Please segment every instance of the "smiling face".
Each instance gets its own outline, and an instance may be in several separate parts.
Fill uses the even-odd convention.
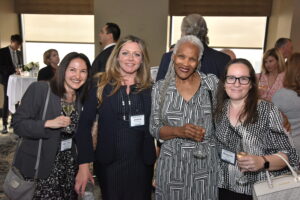
[[[191,77],[195,71],[199,63],[198,59],[199,53],[199,48],[195,45],[191,43],[187,42],[179,46],[179,47],[176,53],[173,58],[174,62],[174,66],[175,72],[177,77],[183,80],[185,80]]]
[[[245,101],[246,97],[247,97],[248,93],[252,86],[251,81],[247,84],[243,85],[239,83],[241,82],[239,80],[235,80],[235,83],[230,84],[225,81],[225,85],[224,85],[226,93],[232,101]],[[245,64],[239,63],[235,63],[231,65],[230,65],[227,72],[226,76],[235,77],[237,78],[242,77],[250,77],[250,73],[248,68]]]
[[[74,58],[69,64],[65,72],[65,78],[64,85],[67,92],[76,90],[80,88],[86,81],[88,76],[88,71],[86,63],[80,58]]]
[[[60,60],[59,56],[57,51],[52,51],[49,58],[49,62],[51,66],[57,66]]]
[[[136,75],[137,72],[143,60],[143,56],[142,51],[138,43],[129,41],[127,42],[126,42],[120,50],[119,54],[117,58],[120,68],[120,72],[122,76],[132,75]]]
[[[270,73],[278,71],[278,62],[276,58],[272,56],[268,56],[265,60],[264,62],[265,66],[267,72]]]

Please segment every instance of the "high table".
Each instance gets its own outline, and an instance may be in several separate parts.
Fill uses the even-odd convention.
[[[22,97],[31,83],[37,81],[37,77],[27,76],[16,75],[14,74],[9,76],[8,84],[7,88],[8,104],[8,108],[11,113],[15,113],[15,106],[20,100],[21,102]]]

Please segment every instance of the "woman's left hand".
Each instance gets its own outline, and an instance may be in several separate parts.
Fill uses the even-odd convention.
[[[241,169],[242,172],[254,172],[259,170],[263,168],[264,164],[264,161],[262,157],[261,156],[251,155],[247,155],[243,156],[239,156],[237,159],[238,165]]]

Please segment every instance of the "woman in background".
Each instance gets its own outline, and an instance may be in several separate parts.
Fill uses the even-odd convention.
[[[293,53],[288,62],[285,77],[283,84],[283,88],[277,91],[273,97],[272,101],[279,109],[286,117],[287,115],[288,120],[291,125],[291,136],[296,149],[299,154],[300,152],[300,53]]]
[[[257,74],[258,80],[259,93],[260,97],[261,98],[268,101],[271,101],[272,97],[276,92],[277,91],[283,87],[283,83],[285,72],[285,65],[284,60],[279,50],[273,48],[265,52],[265,53],[263,57],[261,73]]]
[[[58,67],[58,62],[59,64],[60,60],[58,53],[56,49],[50,49],[46,51],[45,50],[43,57],[44,62],[47,66],[39,70],[38,77],[38,81],[48,81],[53,78],[54,75]]]
[[[97,86],[92,88],[86,100],[82,114],[80,118],[79,125],[76,135],[76,139],[78,150],[79,171],[76,178],[76,184],[75,189],[79,195],[83,195],[88,181],[94,182],[92,175],[89,170],[89,163],[95,162],[97,167],[95,171],[101,188],[102,196],[104,200],[151,200],[153,166],[156,158],[155,151],[154,140],[149,131],[149,120],[151,108],[151,80],[148,56],[147,50],[144,41],[134,36],[127,36],[119,41],[113,51],[107,63],[105,73],[99,74]],[[93,149],[91,129],[97,113],[99,117],[98,122],[98,138],[95,153]]]
[[[286,165],[279,157],[273,155],[279,153],[293,166],[297,166],[299,159],[295,149],[290,143],[287,136],[284,132],[281,115],[278,109],[269,101],[259,100],[257,82],[254,69],[249,61],[244,59],[237,59],[231,61],[225,69],[225,74],[220,80],[217,95],[217,103],[215,111],[216,129],[215,133],[220,159],[219,177],[218,181],[219,189],[219,200],[226,200],[230,199],[241,200],[251,200],[253,184],[258,181],[265,180],[266,176],[265,170],[268,170],[275,176],[289,172],[285,169]]]
[[[25,178],[31,180],[34,178],[37,155],[39,143],[39,139],[42,139],[42,147],[36,187],[33,199],[71,200],[78,198],[74,189],[75,178],[78,168],[76,150],[73,139],[78,122],[82,104],[85,96],[87,81],[89,77],[90,63],[87,57],[83,54],[73,52],[66,55],[62,61],[54,78],[49,83],[44,81],[36,82],[30,85],[23,97],[15,115],[13,124],[14,132],[22,138],[22,141],[16,156],[15,162],[15,166],[23,174]],[[42,115],[49,86],[51,89],[48,106],[46,111],[45,120],[42,120]]]

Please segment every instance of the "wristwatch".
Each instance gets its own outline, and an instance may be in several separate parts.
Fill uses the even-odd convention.
[[[269,169],[270,165],[270,162],[264,157],[266,156],[262,156],[262,157],[264,160],[265,161],[264,165],[264,169]]]

